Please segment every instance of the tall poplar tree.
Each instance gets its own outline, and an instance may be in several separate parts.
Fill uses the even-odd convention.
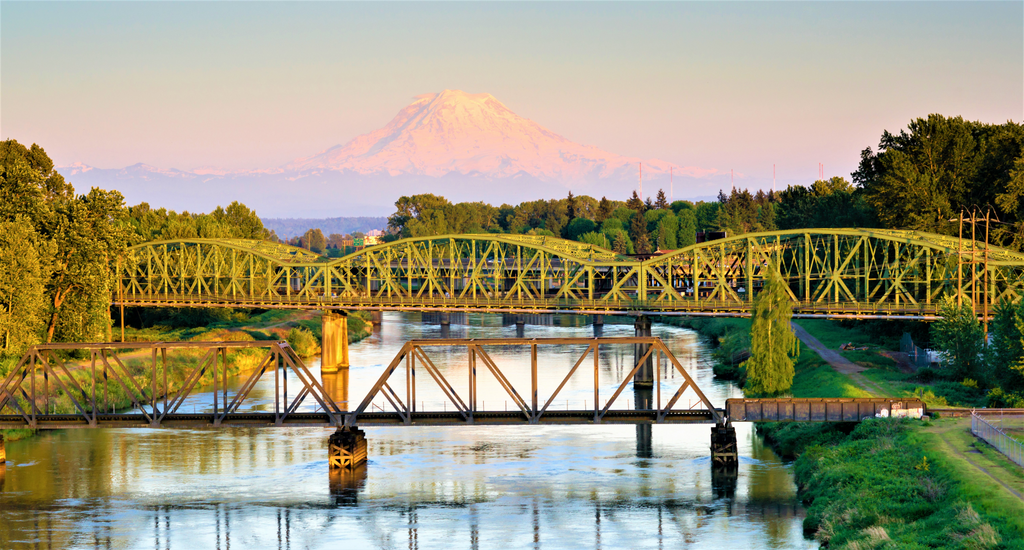
[[[758,395],[775,395],[786,391],[791,388],[795,372],[791,354],[795,348],[796,340],[790,324],[792,316],[792,306],[785,288],[786,283],[780,275],[776,266],[773,264],[767,267],[769,275],[762,290],[755,298],[752,315],[751,336],[751,357],[744,363],[747,379],[745,387],[750,393]]]

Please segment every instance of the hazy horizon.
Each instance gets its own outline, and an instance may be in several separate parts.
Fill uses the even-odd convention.
[[[1024,119],[1024,5],[1018,2],[891,2],[483,3],[252,3],[4,2],[0,5],[0,99],[0,137],[43,146],[59,167],[78,163],[114,170],[140,163],[164,169],[255,170],[277,168],[381,129],[418,95],[452,89],[491,94],[518,115],[576,143],[631,158],[658,159],[694,172],[676,179],[676,196],[710,196],[731,186],[770,189],[774,164],[778,187],[813,182],[822,162],[826,176],[850,176],[864,147],[875,147],[883,130],[898,132],[913,119],[935,113],[994,123]],[[126,196],[161,196],[135,180],[124,183]],[[259,214],[270,217],[302,216],[304,211],[279,210],[271,200]],[[243,188],[256,194],[280,188],[280,183],[250,181]],[[194,203],[219,200],[217,190],[195,187]],[[444,179],[429,181],[424,192],[448,193]],[[360,204],[382,207],[378,199]]]

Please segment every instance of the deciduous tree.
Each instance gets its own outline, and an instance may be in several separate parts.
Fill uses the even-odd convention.
[[[785,288],[786,283],[779,274],[776,265],[769,265],[768,270],[769,276],[765,282],[763,289],[755,297],[752,314],[751,335],[751,357],[744,363],[747,378],[745,389],[753,395],[776,395],[790,389],[795,372],[793,360],[791,356],[795,349],[796,339],[790,324],[792,316],[792,306]]]

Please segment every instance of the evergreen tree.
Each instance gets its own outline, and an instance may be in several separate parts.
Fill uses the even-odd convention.
[[[780,275],[776,266],[772,264],[768,268],[769,275],[761,292],[756,296],[752,313],[751,336],[751,356],[743,365],[746,369],[747,382],[744,388],[754,395],[775,395],[789,390],[792,385],[794,374],[794,362],[791,355],[796,345],[796,339],[790,324],[792,313],[792,305],[785,287],[786,283]]]
[[[628,245],[625,236],[623,232],[619,231],[620,232],[616,233],[613,245],[613,251],[620,254],[626,254],[628,251]]]
[[[669,207],[666,196],[663,189],[659,189],[654,206],[658,209],[668,209]]]
[[[634,190],[631,197],[626,201],[626,207],[635,211],[642,211],[645,209],[643,201],[639,197],[636,191]]]
[[[638,211],[631,217],[630,235],[634,244],[636,254],[647,254],[651,253],[651,248],[650,239],[647,230],[645,217],[643,211]]]
[[[607,198],[603,196],[599,204],[595,221],[599,224],[603,222],[611,216],[614,209],[612,203]]]
[[[576,199],[573,195],[571,191],[569,191],[566,204],[567,216],[569,222],[576,218],[578,214],[578,208]]]

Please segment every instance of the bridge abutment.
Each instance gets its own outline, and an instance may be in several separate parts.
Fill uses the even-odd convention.
[[[367,460],[367,444],[364,432],[356,427],[350,428],[340,428],[328,438],[329,462],[329,469],[353,470],[364,464]]]
[[[653,387],[654,382],[653,361],[652,357],[648,356],[637,372],[634,378],[634,386],[646,387],[648,388]],[[651,337],[651,322],[649,317],[643,315],[638,316],[634,324],[636,337]],[[634,344],[634,365],[638,362],[646,355],[650,345],[648,344]]]
[[[347,316],[328,311],[324,311],[322,315],[321,369],[322,373],[336,373],[340,369],[345,369],[349,367]]]
[[[730,425],[715,425],[711,431],[711,447],[712,463],[713,467],[734,467],[738,465],[738,454],[736,433],[735,428]]]

